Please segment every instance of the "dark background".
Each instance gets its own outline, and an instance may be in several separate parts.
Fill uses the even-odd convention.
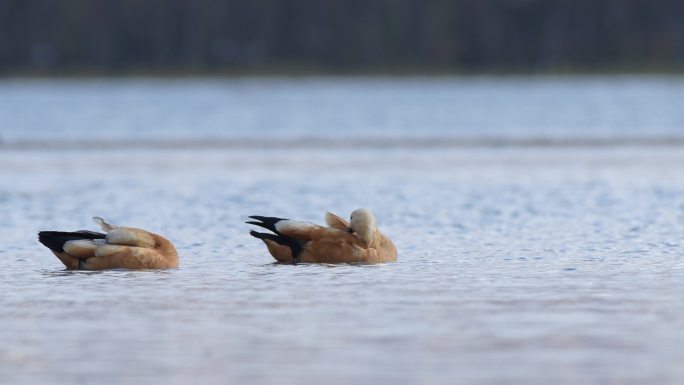
[[[511,72],[534,73],[575,72],[678,72],[684,68],[684,0],[471,0],[439,1],[399,0],[0,0],[0,75],[24,74],[231,73],[436,73],[481,73]]]

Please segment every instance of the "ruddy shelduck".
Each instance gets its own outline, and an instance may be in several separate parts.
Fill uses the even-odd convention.
[[[251,235],[262,240],[270,253],[279,263],[366,263],[370,264],[397,261],[397,251],[391,240],[380,232],[376,224],[376,220],[372,212],[367,209],[358,209],[352,213],[349,222],[332,213],[326,213],[325,218],[328,227],[321,226],[314,224],[273,217],[255,216],[248,217],[256,220],[247,222],[270,230],[273,233],[262,233],[251,230]]]
[[[98,270],[107,269],[152,269],[175,268],[179,266],[179,256],[172,242],[162,236],[137,228],[115,226],[106,222],[101,218],[95,216],[93,220],[100,225],[104,233],[83,230],[72,232],[46,231],[39,232],[39,241],[53,252],[68,269]]]

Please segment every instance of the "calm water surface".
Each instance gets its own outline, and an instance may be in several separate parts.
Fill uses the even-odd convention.
[[[684,127],[684,77],[668,76],[639,77],[616,76],[612,77],[392,78],[321,78],[169,79],[61,80],[7,80],[0,83],[0,138],[7,141],[29,139],[107,139],[212,138],[365,137],[496,137],[515,138],[535,136],[561,138],[594,137],[612,138],[621,137],[682,136]]]
[[[2,384],[123,383],[398,384],[655,384],[678,384],[684,382],[684,196],[684,148],[639,146],[590,148],[410,148],[184,149],[20,149],[7,145],[0,149],[0,374]],[[324,79],[311,84],[280,80],[288,84],[280,96],[302,98],[285,108],[270,94],[261,107],[249,88],[273,87],[273,81],[191,83],[181,102],[182,83],[128,82],[4,82],[0,86],[1,108],[1,132],[7,142],[22,140],[69,140],[90,134],[106,138],[147,138],[168,131],[180,137],[232,137],[261,131],[245,122],[236,132],[219,128],[254,114],[255,121],[277,119],[268,109],[284,114],[274,135],[290,138],[328,133],[315,127],[337,114],[317,109],[308,124],[303,109],[314,94],[328,95],[332,112],[341,97],[339,127],[358,127],[347,113],[369,109],[365,98],[348,98],[350,89],[365,89],[361,79],[350,84]],[[421,120],[432,137],[453,124],[452,135],[521,136],[590,135],[621,135],[619,121],[625,120],[625,135],[677,136],[682,116],[669,97],[683,93],[681,79],[627,79],[626,85],[598,79],[532,81],[527,89],[521,80],[435,81],[379,81],[380,92],[405,102],[427,89],[427,104],[415,105],[413,121],[395,111],[394,103],[375,121],[364,113],[353,119],[398,137],[410,137]],[[361,206],[374,208],[383,231],[393,238],[399,250],[399,263],[372,266],[275,265],[259,241],[248,236],[247,214],[270,214],[320,222],[326,209],[344,215]],[[92,215],[100,215],[118,224],[150,228],[174,240],[182,256],[181,268],[167,271],[68,272],[36,239],[37,230],[93,228]],[[511,116],[501,89],[530,97],[546,88],[563,103],[546,100],[551,111],[526,130],[527,118]],[[573,120],[590,90],[615,107],[614,124],[589,130]],[[430,105],[442,99],[451,105],[460,84],[480,89],[482,100],[471,100],[474,110],[490,111],[492,129],[443,107]],[[247,87],[243,108],[209,117],[196,112],[225,89]],[[641,98],[632,86],[661,98],[645,107],[621,103],[622,98]],[[487,86],[503,105],[501,111],[484,102]],[[363,138],[364,130],[358,129],[336,134]],[[163,99],[154,103],[143,97],[148,92]],[[239,98],[226,90],[225,105]],[[33,100],[38,112],[28,113],[27,101]],[[42,127],[51,121],[60,128],[54,132]],[[559,122],[546,131],[544,119]],[[641,123],[623,117],[631,112]],[[178,96],[178,107],[167,100]],[[533,112],[518,112],[533,120]],[[146,129],[134,130],[144,120]]]

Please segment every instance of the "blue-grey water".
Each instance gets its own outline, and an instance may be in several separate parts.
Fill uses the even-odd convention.
[[[0,129],[4,140],[35,138],[79,139],[84,136],[108,139],[278,137],[306,136],[345,137],[369,136],[378,137],[527,137],[531,136],[576,137],[626,137],[681,136],[684,128],[684,77],[665,76],[657,77],[615,76],[611,77],[413,78],[251,78],[231,80],[213,79],[142,79],[45,81],[9,80],[0,82]]]
[[[569,77],[561,78],[208,79],[164,80],[4,80],[0,87],[0,384],[130,384],[244,383],[265,384],[682,384],[684,373],[684,147],[674,139],[684,136],[684,79],[676,77]],[[372,207],[384,232],[393,238],[399,251],[399,262],[375,266],[276,265],[243,222],[253,213],[321,222],[326,209],[345,216],[357,207]],[[93,214],[117,224],[142,227],[164,234],[176,243],[182,258],[180,269],[156,271],[69,272],[35,238],[39,230],[95,229]],[[634,138],[627,144],[591,146],[410,146],[414,138],[484,138]],[[265,146],[157,146],[155,140],[264,139]],[[312,137],[357,140],[337,146],[310,145],[269,148],[280,139],[295,141]],[[402,146],[354,146],[370,137],[400,139]],[[143,144],[128,149],[126,142]]]

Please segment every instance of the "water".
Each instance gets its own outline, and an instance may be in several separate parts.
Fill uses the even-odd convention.
[[[684,379],[684,303],[680,294],[684,291],[684,148],[677,144],[584,147],[374,146],[302,146],[292,149],[212,147],[128,149],[121,147],[79,149],[67,144],[79,138],[155,140],[167,129],[177,138],[241,138],[261,131],[244,117],[281,122],[270,133],[280,138],[327,137],[364,138],[364,124],[375,134],[401,138],[420,137],[609,137],[662,138],[679,136],[681,114],[670,97],[683,92],[684,84],[679,78],[579,79],[531,80],[419,80],[345,80],[153,81],[94,82],[8,81],[0,84],[1,132],[6,144],[0,150],[0,379],[7,384],[97,383],[424,384],[605,384],[680,384]],[[382,230],[393,238],[399,251],[398,263],[372,266],[274,265],[261,243],[247,234],[246,215],[269,214],[320,222],[326,209],[344,215],[363,205],[374,209]],[[178,245],[182,268],[165,271],[68,272],[36,240],[37,230],[93,228],[92,215],[100,215],[118,224],[144,227],[166,235]],[[534,113],[513,114],[510,106],[493,104],[489,98],[472,99],[473,108],[499,125],[460,116],[444,107],[458,98],[460,84],[501,101],[502,91],[513,89],[525,100],[535,95],[546,104],[543,118],[526,129]],[[594,93],[610,103],[593,105],[598,115],[610,113],[614,126],[569,112],[585,109],[581,95]],[[210,100],[217,107],[238,99],[240,86],[268,99],[242,99],[243,108],[229,107],[210,116],[197,110]],[[371,103],[387,113],[373,122],[370,115],[344,116],[352,110],[373,111],[367,104],[372,94],[386,95]],[[423,91],[427,100],[414,99],[413,120],[407,121],[392,100],[408,101]],[[65,140],[65,149],[13,146],[20,142],[41,142]],[[334,115],[336,100],[343,101],[335,133],[320,127]],[[648,99],[648,103],[621,104],[627,88],[634,98]],[[295,98],[287,107],[274,107],[278,88],[282,99]],[[443,92],[443,106],[433,105],[440,97],[424,90]],[[577,124],[581,117],[595,126]],[[327,112],[317,107],[332,102]],[[420,131],[410,126],[425,121]],[[34,110],[23,105],[31,98]]]
[[[537,136],[560,138],[682,136],[684,113],[681,103],[684,98],[684,77],[615,77],[468,78],[352,78],[270,79],[250,78],[234,80],[209,79],[153,80],[144,79],[43,81],[9,80],[0,82],[0,131],[5,141],[28,139],[80,139],[84,137],[102,139],[216,138],[255,137],[259,138],[314,137],[495,137],[511,138]]]

